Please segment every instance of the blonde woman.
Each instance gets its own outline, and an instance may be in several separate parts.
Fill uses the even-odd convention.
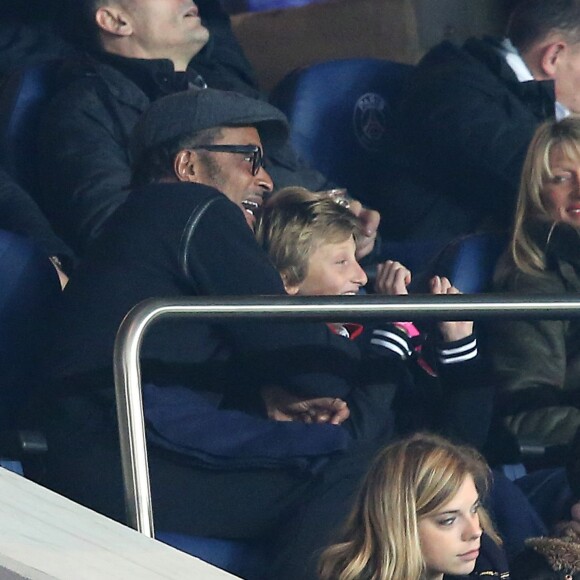
[[[354,508],[349,517],[340,542],[330,547],[323,553],[320,564],[320,580],[435,580],[472,574],[478,563],[476,576],[509,578],[499,541],[486,512],[481,506],[481,498],[487,492],[489,469],[474,448],[455,446],[443,438],[427,434],[417,434],[385,448],[376,458],[364,481]],[[487,563],[480,562],[485,556]]]
[[[580,292],[580,117],[572,116],[560,121],[549,121],[539,127],[529,147],[523,170],[514,227],[510,243],[496,270],[495,287],[497,291],[527,294],[576,295]],[[494,320],[489,326],[492,361],[499,390],[499,410],[509,431],[521,441],[527,440],[547,446],[569,444],[580,425],[580,320],[572,318],[568,320]]]

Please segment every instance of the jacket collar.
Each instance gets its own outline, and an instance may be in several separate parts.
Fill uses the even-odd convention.
[[[144,59],[130,58],[108,53],[103,53],[98,56],[100,61],[112,66],[135,84],[147,97],[151,102],[159,97],[194,87],[202,88],[206,86],[202,78],[192,67],[185,72],[176,72],[172,61],[168,59]]]
[[[548,221],[539,221],[539,220],[530,225],[529,230],[530,234],[534,240],[545,252],[548,258],[562,259],[580,264],[580,229],[575,228],[565,223],[556,223]]]
[[[172,61],[165,59],[140,59],[130,58],[103,52],[86,55],[86,59],[96,76],[100,76],[115,99],[135,108],[141,112],[145,110],[151,101],[165,94],[169,94],[193,86],[202,88],[206,86],[203,78],[198,73],[195,67],[211,61],[214,49],[214,40],[210,37],[209,41],[199,54],[193,57],[189,64],[187,73],[176,73]]]
[[[580,291],[580,230],[564,223],[557,223],[541,221],[537,221],[529,226],[529,231],[532,238],[545,253],[548,270],[557,270],[560,274],[576,291]]]
[[[512,69],[506,61],[502,53],[503,49],[500,39],[487,36],[482,39],[470,38],[464,43],[464,48],[468,53],[490,69],[493,74],[501,79],[509,89],[513,93],[533,111],[534,115],[542,120],[554,116],[555,108],[555,90],[553,81],[530,81],[520,82]]]

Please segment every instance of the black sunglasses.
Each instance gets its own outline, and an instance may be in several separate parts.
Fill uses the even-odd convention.
[[[251,164],[251,171],[253,176],[257,175],[257,174],[264,165],[263,153],[261,148],[256,145],[227,145],[198,145],[188,148],[193,150],[200,149],[215,152],[222,152],[247,155]]]

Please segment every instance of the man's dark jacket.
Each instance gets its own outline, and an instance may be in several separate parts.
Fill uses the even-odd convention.
[[[185,453],[214,466],[292,464],[301,456],[315,456],[343,449],[348,438],[342,427],[268,421],[260,404],[260,386],[279,385],[302,399],[323,396],[346,398],[355,383],[360,352],[352,342],[334,334],[322,323],[243,318],[218,321],[174,320],[156,323],[144,339],[142,355],[145,407],[150,436],[161,445]],[[113,409],[112,365],[114,338],[120,323],[131,307],[148,298],[202,296],[285,295],[282,280],[253,236],[239,208],[213,188],[187,183],[151,185],[132,193],[111,219],[64,291],[62,305],[54,324],[54,337],[47,357],[49,372],[55,386],[51,396],[93,397],[96,392],[106,395]]]
[[[147,61],[103,56],[99,59],[88,57],[76,65],[64,67],[61,83],[64,87],[53,100],[45,112],[40,134],[40,160],[45,189],[42,196],[41,205],[57,229],[78,253],[82,254],[99,233],[105,221],[125,199],[130,181],[130,160],[127,149],[128,138],[138,118],[153,99],[174,91],[202,84],[198,74],[209,87],[238,92],[254,98],[264,98],[251,81],[243,64],[231,56],[233,52],[211,42],[190,64],[188,74],[189,84],[176,84],[172,63],[168,61]],[[314,189],[325,188],[325,179],[317,172],[306,167],[299,161],[289,143],[267,151],[267,169],[277,186],[300,185]],[[138,69],[142,69],[130,79],[125,72],[130,69],[133,74]]]
[[[67,268],[72,267],[73,253],[56,234],[36,203],[14,180],[7,172],[0,168],[0,228],[26,236],[34,240],[41,250],[45,252],[47,256],[57,256]]]
[[[497,40],[486,39],[470,39],[461,47],[446,41],[432,49],[419,63],[403,93],[397,119],[396,145],[399,149],[399,170],[394,178],[385,185],[385,196],[381,204],[384,233],[391,238],[451,237],[474,230],[487,218],[492,218],[495,225],[510,225],[525,153],[535,130],[542,121],[554,115],[554,90],[552,81],[521,83],[498,50]]]

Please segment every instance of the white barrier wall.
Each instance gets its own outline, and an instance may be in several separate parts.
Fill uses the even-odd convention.
[[[237,577],[209,565],[196,558],[187,555],[68,500],[0,467],[0,579],[5,580],[184,580],[233,580]]]

